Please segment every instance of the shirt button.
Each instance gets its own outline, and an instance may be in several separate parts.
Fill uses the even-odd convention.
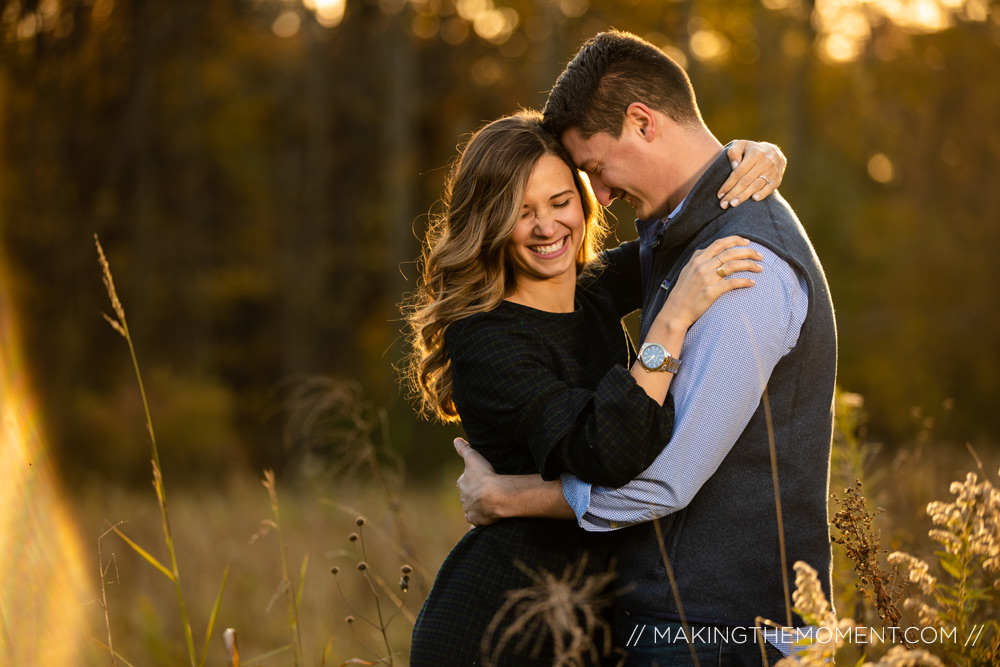
[[[611,528],[616,529],[620,528],[619,527],[619,523],[614,521],[613,520],[610,524]]]

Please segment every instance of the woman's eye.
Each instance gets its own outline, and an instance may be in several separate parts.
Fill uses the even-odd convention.
[[[566,200],[558,203],[554,203],[553,206],[555,208],[562,208],[568,205],[569,201],[570,200]]]

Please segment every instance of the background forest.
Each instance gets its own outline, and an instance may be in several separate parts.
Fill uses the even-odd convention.
[[[741,137],[776,141],[790,159],[782,191],[804,221],[827,271],[840,323],[840,386],[866,396],[872,433],[894,439],[915,433],[914,415],[935,420],[938,430],[956,440],[996,442],[1000,436],[1000,339],[993,253],[1000,244],[1000,4],[983,0],[888,2],[636,2],[444,0],[309,1],[43,0],[4,2],[1,89],[0,215],[8,279],[52,449],[65,471],[144,480],[147,459],[125,414],[138,412],[126,358],[99,319],[105,299],[95,267],[92,234],[100,234],[116,273],[154,393],[163,393],[158,420],[178,465],[197,473],[224,461],[283,467],[282,418],[274,414],[275,392],[286,379],[305,373],[356,379],[373,402],[388,409],[395,443],[418,472],[433,470],[451,454],[447,437],[416,422],[391,368],[404,352],[397,305],[414,280],[419,241],[457,143],[481,123],[522,107],[541,107],[550,84],[582,40],[610,26],[633,31],[669,49],[690,71],[707,122],[722,142]],[[619,240],[634,237],[631,209],[617,207]]]
[[[1000,238],[1000,2],[992,0],[2,0],[0,9],[0,324],[17,329],[21,349],[4,351],[5,370],[24,369],[51,466],[83,514],[113,518],[132,505],[136,487],[149,497],[149,436],[127,349],[100,316],[110,311],[92,239],[98,233],[114,272],[148,390],[166,482],[186,488],[194,522],[213,485],[228,479],[240,490],[266,467],[293,486],[357,467],[377,469],[344,453],[368,442],[420,487],[451,494],[456,462],[449,440],[461,431],[417,420],[393,370],[406,352],[398,303],[414,285],[420,242],[457,145],[483,122],[523,107],[541,107],[550,85],[583,40],[610,26],[634,32],[663,47],[689,70],[707,124],[722,142],[744,137],[776,142],[789,158],[782,193],[797,210],[824,264],[837,310],[840,352],[838,384],[864,406],[849,430],[887,458],[932,443],[937,462],[953,461],[929,492],[939,492],[973,465],[964,445],[969,441],[988,463],[1000,457],[1000,325],[994,257]],[[428,512],[450,512],[454,521],[425,560],[429,574],[463,528],[455,499],[440,501],[433,491]],[[619,241],[635,237],[630,207],[614,204]],[[383,498],[390,487],[362,486],[358,496]],[[268,512],[265,492],[230,490],[234,498],[259,497]],[[87,544],[106,528],[82,521]],[[227,525],[244,543],[254,527]],[[144,630],[159,638],[155,612]]]

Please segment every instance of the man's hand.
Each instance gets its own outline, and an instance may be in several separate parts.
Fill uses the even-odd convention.
[[[457,481],[466,521],[477,526],[489,525],[497,521],[500,517],[496,515],[496,509],[489,504],[491,486],[498,476],[485,458],[477,452],[463,438],[456,438],[453,443],[457,452],[463,458],[466,468]]]
[[[457,483],[467,522],[477,526],[485,526],[504,518],[523,517],[566,519],[576,519],[563,494],[560,480],[543,481],[539,474],[523,475],[500,475],[495,473],[489,462],[471,447],[464,439],[456,438],[453,444],[465,463],[465,469]]]

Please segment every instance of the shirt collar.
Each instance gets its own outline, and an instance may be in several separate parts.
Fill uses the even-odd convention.
[[[636,219],[635,223],[639,239],[641,244],[646,245],[652,242],[662,231],[672,218],[680,212],[687,198],[686,196],[666,217],[649,219],[648,220]]]

